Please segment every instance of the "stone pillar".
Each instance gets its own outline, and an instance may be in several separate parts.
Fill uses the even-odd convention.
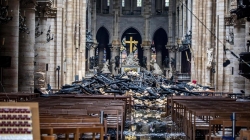
[[[172,32],[176,29],[174,27],[175,25],[173,23],[174,15],[175,11],[173,10],[174,2],[175,1],[170,0],[169,3],[169,13],[168,11],[169,22],[168,37],[168,44],[166,45],[170,46],[174,45],[174,32]]]
[[[74,81],[73,80],[74,75],[73,74],[73,42],[73,34],[72,36],[73,30],[73,0],[67,0],[66,3],[67,6],[66,7],[66,39],[65,53],[66,65],[66,70],[65,79],[66,77],[65,83],[68,84],[69,84]]]
[[[156,9],[157,10],[162,10],[162,0],[157,0],[155,1]]]
[[[246,39],[246,43],[248,39],[249,41],[250,39],[250,34],[249,36],[250,26],[250,22],[248,21],[246,21],[245,33]],[[250,79],[246,79],[245,77],[245,91],[246,95],[250,95]],[[248,48],[244,49],[247,50],[247,49]],[[246,47],[248,47],[247,45]]]
[[[112,44],[112,48],[110,49],[111,51],[111,62],[110,60],[111,66],[111,73],[115,75],[119,74],[118,73],[118,68],[116,71],[115,69],[115,58],[116,56],[120,56],[120,43],[118,42],[114,43],[116,42],[112,42],[115,44]]]
[[[99,61],[98,59],[99,69],[101,70],[103,66],[103,61],[104,53],[104,49],[105,45],[104,44],[100,44],[98,48],[98,57]]]
[[[158,67],[162,68],[162,47],[164,46],[158,45],[156,47],[156,63],[160,66]]]
[[[142,43],[143,49],[143,57],[144,55],[147,59],[147,63],[146,66],[147,70],[150,70],[150,66],[151,54],[151,43],[149,42],[144,42]]]
[[[112,48],[110,49],[111,51],[111,62],[110,60],[111,66],[111,73],[115,75],[118,74],[118,70],[115,70],[115,58],[116,56],[120,56],[120,47],[121,45],[118,33],[119,33],[119,24],[120,18],[119,14],[120,16],[119,10],[121,5],[119,4],[119,0],[116,0],[113,5],[114,12],[113,21],[113,33]]]
[[[192,50],[193,50],[192,52],[193,58],[191,62],[191,81],[193,80],[197,80],[198,76],[197,74],[198,66],[197,68],[198,63],[199,62],[197,62],[199,58],[197,56],[198,53],[197,52],[198,40],[197,39],[199,38],[198,33],[198,27],[199,21],[194,18],[193,18],[194,20],[192,22]],[[198,12],[199,6],[198,1],[200,0],[193,0],[193,13],[194,15],[198,15],[199,11]]]
[[[46,64],[50,65],[49,64],[48,60],[49,60],[47,53],[47,51],[49,48],[46,43],[47,43],[46,41],[47,25],[46,27],[47,22],[47,18],[43,17],[41,17],[37,19],[36,25],[40,24],[39,25],[37,28],[37,29],[39,32],[43,32],[44,33],[39,36],[36,35],[35,53],[35,77],[34,82],[35,88],[39,89],[44,88],[42,89],[46,88],[46,81],[47,83],[46,75],[47,71],[46,70]]]
[[[8,2],[9,8],[9,16],[13,17],[11,21],[10,21],[6,24],[1,24],[0,27],[0,42],[1,40],[0,49],[0,56],[10,56],[11,58],[11,66],[7,68],[2,68],[2,79],[0,79],[1,83],[0,84],[3,84],[4,90],[7,92],[17,92],[18,90],[18,56],[19,30],[19,0],[9,0]],[[0,92],[2,88],[0,85]],[[11,13],[10,11],[11,9],[12,11]],[[4,0],[3,3],[4,5]]]
[[[55,31],[56,36],[54,37],[56,41],[56,47],[57,53],[55,54],[56,56],[56,67],[57,69],[59,65],[60,66],[59,75],[59,82],[58,79],[58,71],[56,70],[56,80],[55,84],[57,86],[53,88],[58,88],[58,81],[59,83],[59,87],[60,89],[61,85],[64,85],[64,76],[63,72],[64,68],[63,62],[64,63],[63,59],[64,57],[63,53],[64,51],[64,46],[65,46],[64,42],[64,37],[65,33],[63,29],[64,29],[65,22],[63,22],[64,20],[64,14],[63,1],[57,1],[57,3],[55,3],[55,7],[57,7],[56,17],[55,22],[56,26]]]
[[[176,55],[176,50],[172,48],[173,49],[168,49],[169,55],[169,66],[170,70],[168,74],[169,79],[171,76],[175,76],[176,69],[174,65],[171,65],[171,61],[173,57],[174,60],[176,58],[175,53]]]
[[[151,53],[151,38],[149,37],[150,33],[150,13],[155,12],[155,10],[151,10],[155,8],[155,4],[154,6],[155,1],[152,2],[153,7],[152,5],[151,7],[151,2],[150,4],[149,0],[145,0],[144,3],[145,3],[144,6],[144,14],[143,12],[144,20],[144,37],[143,41],[141,45],[143,50],[143,57],[144,55],[147,59],[147,63],[146,66],[147,70],[150,70]]]
[[[87,28],[90,32],[89,28],[90,29],[89,27],[86,26],[86,10],[89,2],[88,0],[88,4],[86,1],[82,1],[80,0],[81,8],[80,7],[81,11],[80,12],[82,16],[80,16],[80,24],[81,28],[79,29],[81,29],[80,34],[80,61],[81,65],[79,66],[80,68],[81,74],[79,76],[80,78],[85,77],[86,67],[86,57],[85,59],[86,51],[86,30]],[[88,21],[88,26],[91,22],[90,18],[89,14],[90,16],[90,10],[88,10],[88,16],[87,14],[88,19],[89,23]],[[92,7],[88,7],[88,9],[90,8]]]
[[[94,44],[90,47],[89,52],[89,57],[91,57],[95,56],[95,50],[97,46],[97,44]]]
[[[245,49],[246,42],[245,44],[245,38],[244,38],[246,34],[245,23],[245,19],[240,19],[235,21],[234,30],[234,46],[232,51],[238,56],[239,53],[247,51]],[[239,73],[239,62],[237,58],[233,57],[233,62],[234,76],[233,92],[236,93],[241,93],[240,90],[244,90],[245,88],[245,78],[237,73]]]
[[[97,33],[96,29],[97,31],[96,26],[96,0],[93,0],[92,9],[92,20],[91,18],[92,22],[91,20],[92,29],[91,27],[92,35],[94,43],[97,43],[96,38],[96,33]]]
[[[80,75],[80,54],[81,54],[79,49],[80,45],[80,37],[79,39],[80,35],[79,37],[80,33],[80,0],[77,0],[75,3],[76,7],[75,5],[76,9],[75,20],[75,27],[76,25],[75,30],[75,55],[76,53],[75,62],[75,76],[76,74],[79,78],[80,81],[81,77],[79,77]]]
[[[213,48],[212,43],[212,36],[211,32],[210,32],[212,29],[212,0],[208,0],[204,3],[206,3],[206,20],[205,18],[206,22],[206,25],[207,27],[210,31],[205,30],[206,34],[205,41],[206,39],[205,45],[206,43],[206,51],[211,49],[211,50],[213,49],[213,50],[212,54],[214,55],[214,48]],[[210,86],[211,86],[211,75],[212,63],[211,66],[206,65],[208,64],[208,56],[206,56],[207,60],[206,58],[206,63],[205,65],[206,69],[205,74],[206,72],[205,81],[205,85]]]
[[[223,63],[225,58],[226,58],[224,50],[224,46],[223,45],[219,40],[224,41],[226,39],[225,36],[225,24],[224,20],[225,16],[225,1],[223,0],[218,0],[217,3],[217,18],[218,22],[217,27],[218,35],[217,33],[218,41],[216,38],[217,42],[217,61],[217,65],[216,63],[217,69],[217,88],[218,91],[222,91],[224,90],[225,82],[225,76],[226,78],[225,72],[226,68],[223,67]]]
[[[28,4],[24,6],[26,7],[21,7],[21,13],[25,13],[26,20],[26,24],[29,32],[29,34],[25,33],[20,33],[19,38],[19,71],[18,77],[19,76],[18,82],[19,88],[18,86],[20,92],[33,92],[34,88],[34,57],[35,33],[35,4],[31,3]]]

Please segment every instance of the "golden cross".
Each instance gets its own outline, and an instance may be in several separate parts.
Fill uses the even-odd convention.
[[[134,40],[134,42],[131,36],[129,41],[125,41],[126,45],[128,43],[130,46],[130,53],[132,53],[133,44],[137,44],[139,42]]]

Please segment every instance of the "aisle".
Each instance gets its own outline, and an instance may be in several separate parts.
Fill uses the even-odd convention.
[[[139,108],[141,109],[136,108],[138,109],[133,109],[131,115],[131,121],[127,121],[126,124],[126,129],[124,132],[125,140],[167,140],[171,138],[173,139],[171,140],[181,140],[185,138],[185,134],[181,132],[179,132],[179,129],[174,124],[171,120],[171,116],[165,117],[165,112],[164,112],[160,109],[156,110],[150,109],[149,108],[145,109]]]

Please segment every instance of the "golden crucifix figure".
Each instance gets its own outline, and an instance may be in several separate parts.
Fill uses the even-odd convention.
[[[136,44],[139,42],[134,40],[134,42],[131,36],[129,41],[125,41],[126,45],[128,43],[130,47],[130,53],[132,53],[133,49],[133,44],[137,45]]]

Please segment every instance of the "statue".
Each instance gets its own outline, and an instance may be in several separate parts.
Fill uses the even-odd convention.
[[[93,34],[89,31],[87,31],[86,34],[86,41],[89,42],[93,42],[92,35]]]
[[[111,73],[108,67],[109,67],[109,61],[107,60],[104,64],[103,62],[103,67],[101,71],[103,73],[107,74]]]
[[[120,56],[115,56],[115,69],[116,71],[118,67],[119,69],[120,61]]]
[[[213,48],[209,48],[211,49],[207,49],[207,68],[211,68],[213,59]]]
[[[171,58],[171,62],[170,63],[172,68],[175,68],[176,62],[177,61],[173,58]]]
[[[94,58],[94,67],[97,67],[99,63],[97,62],[99,61],[98,58],[100,57],[96,56]]]
[[[150,62],[154,64],[152,65],[154,70],[153,71],[152,73],[155,74],[160,75],[164,74],[163,73],[161,69],[158,64],[157,64],[155,60],[152,61],[154,62]]]
[[[89,64],[89,66],[90,64],[89,69],[93,69],[93,68],[95,64],[95,59],[93,55],[92,57],[88,58],[90,59]]]
[[[143,67],[147,69],[147,57],[145,56],[143,56],[143,61],[142,59],[143,64],[142,62]]]
[[[163,62],[164,62],[164,66],[167,68],[169,68],[169,60],[168,56],[165,56],[165,58]]]
[[[130,53],[125,60],[124,62],[123,60],[123,65],[128,66],[139,66],[138,61],[138,59],[134,57],[135,56],[131,53]]]

